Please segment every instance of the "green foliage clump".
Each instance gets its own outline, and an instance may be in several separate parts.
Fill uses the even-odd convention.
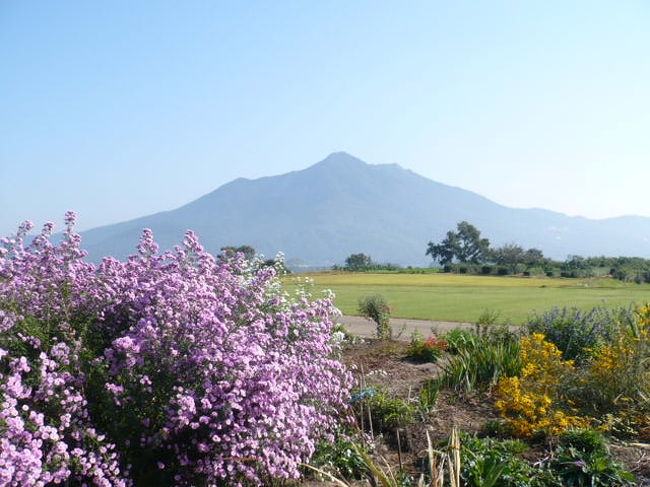
[[[571,487],[620,487],[636,485],[634,475],[617,462],[613,460],[607,451],[597,448],[589,440],[585,443],[578,441],[577,445],[584,445],[589,451],[582,450],[577,446],[560,446],[556,449],[555,455],[548,466],[560,480],[562,486]]]
[[[497,322],[500,315],[498,311],[487,309],[485,309],[478,317],[476,322],[479,327],[477,333],[485,334],[483,330],[487,330],[485,327],[488,325],[495,325]]]
[[[523,364],[520,352],[521,348],[519,342],[514,335],[507,331],[503,333],[500,328],[496,328],[483,335],[475,334],[475,340],[467,341],[462,348],[458,348],[457,352],[443,368],[442,383],[458,392],[471,393],[483,389],[489,389],[496,384],[501,376],[513,377],[519,375]]]
[[[579,362],[583,362],[591,358],[596,351],[604,345],[613,341],[623,327],[627,326],[635,321],[634,311],[630,309],[609,310],[601,307],[596,307],[589,311],[584,311],[578,308],[555,308],[542,314],[537,314],[531,317],[526,325],[529,332],[543,334],[548,341],[556,345],[563,354],[564,360],[575,360]]]
[[[526,444],[518,440],[501,440],[489,437],[481,438],[461,432],[461,454],[462,458],[461,481],[467,487],[618,487],[631,486],[634,479],[633,475],[612,459],[602,435],[592,430],[572,430],[560,436],[560,443],[553,450],[550,460],[537,465],[532,465],[519,456],[528,448]]]
[[[646,306],[637,312],[638,319],[627,327],[620,330],[617,337],[596,350],[590,360],[579,368],[572,382],[568,384],[567,393],[573,398],[576,406],[595,418],[602,428],[619,437],[640,436],[646,439],[650,436],[650,307]]]
[[[433,346],[429,346],[426,342],[422,341],[414,344],[410,344],[405,355],[415,361],[423,363],[429,362],[436,363],[444,354],[444,349]]]
[[[558,437],[560,445],[565,448],[574,448],[589,454],[604,454],[608,453],[607,443],[603,435],[598,431],[591,429],[572,429],[564,432]]]
[[[315,452],[311,460],[310,465],[337,477],[344,478],[350,480],[359,480],[368,474],[368,468],[356,445],[361,440],[354,435],[341,432],[335,436],[334,441],[321,441],[317,444]]]
[[[417,417],[417,409],[415,405],[408,401],[390,394],[383,390],[376,390],[371,388],[363,391],[353,398],[353,408],[359,425],[368,432],[379,433],[393,433],[395,429],[413,423]]]
[[[401,266],[391,263],[378,263],[373,261],[370,255],[362,253],[350,254],[346,259],[343,268],[337,265],[333,266],[332,270],[341,270],[357,272],[396,272],[401,270]]]
[[[570,255],[567,259],[561,266],[561,277],[577,278],[592,277],[596,274],[593,267],[588,260],[581,256],[575,255]]]
[[[411,359],[420,362],[437,362],[444,354],[448,346],[447,342],[443,339],[439,339],[433,336],[425,340],[420,336],[413,336],[410,344],[406,351],[406,356]]]
[[[365,401],[370,410],[371,418],[375,432],[385,432],[392,431],[396,428],[413,423],[416,419],[416,415],[417,411],[414,405],[401,398],[392,396],[383,391],[379,391],[374,395],[365,399]]]
[[[360,298],[358,309],[361,315],[373,321],[376,326],[376,336],[380,339],[392,339],[392,328],[390,324],[390,308],[382,295],[374,295]]]
[[[433,379],[429,379],[423,386],[419,394],[419,408],[422,413],[427,414],[434,410],[439,396],[441,386],[440,381]]]
[[[517,274],[525,268],[530,274],[530,269],[534,266],[545,265],[549,261],[544,256],[541,250],[533,248],[529,249],[525,249],[517,244],[510,243],[494,249],[490,250],[490,260],[494,263],[507,269],[509,273]]]
[[[461,432],[461,477],[462,485],[469,487],[548,487],[556,485],[552,474],[534,467],[518,456],[528,448],[526,444],[518,440],[501,440],[493,438],[481,438]]]
[[[450,331],[443,335],[444,340],[447,342],[447,348],[448,352],[455,355],[461,352],[461,350],[475,347],[478,339],[477,334],[469,330],[456,329]]]
[[[417,409],[415,401],[408,401],[393,395],[382,389],[367,388],[354,396],[351,402],[359,426],[366,431],[376,433],[392,433],[397,428],[412,424],[417,418]]]

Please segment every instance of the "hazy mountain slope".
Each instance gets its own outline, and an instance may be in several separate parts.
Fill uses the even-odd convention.
[[[598,220],[567,216],[546,210],[507,208],[469,191],[434,182],[396,165],[369,165],[345,153],[335,153],[305,170],[255,180],[237,179],[178,209],[84,232],[84,245],[94,258],[105,255],[124,256],[133,252],[142,228],[152,228],[161,247],[168,248],[180,242],[185,229],[194,229],[209,250],[216,251],[223,245],[249,244],[269,257],[282,250],[288,258],[299,258],[311,264],[341,263],[348,254],[355,252],[369,252],[375,260],[411,264],[425,264],[424,250],[429,239],[438,240],[459,221],[466,220],[474,224],[496,244],[513,241],[524,245],[542,248],[547,255],[563,259],[569,253],[588,255],[631,255],[650,256],[650,218],[628,217]]]

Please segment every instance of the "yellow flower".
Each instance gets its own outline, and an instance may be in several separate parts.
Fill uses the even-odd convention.
[[[559,388],[564,376],[575,372],[574,362],[562,360],[562,354],[555,345],[545,340],[545,336],[540,333],[521,339],[521,354],[524,364],[520,377],[505,377],[500,380],[497,387],[498,399],[494,406],[510,425],[514,434],[521,436],[530,436],[539,431],[546,431],[556,435],[569,428],[589,425],[590,419],[566,414],[554,406],[560,393]]]

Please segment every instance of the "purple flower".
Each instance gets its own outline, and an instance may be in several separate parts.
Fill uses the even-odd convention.
[[[32,226],[24,224],[15,239],[3,239],[4,251],[0,256],[0,335],[3,340],[0,374],[0,485],[46,485],[72,481],[99,486],[127,486],[153,472],[160,472],[161,485],[186,486],[200,484],[262,484],[265,477],[298,478],[300,463],[309,461],[318,440],[327,436],[346,409],[352,380],[346,368],[335,359],[331,337],[332,317],[337,311],[328,299],[311,301],[304,296],[286,296],[272,269],[258,269],[240,256],[224,261],[206,253],[193,232],[187,232],[183,245],[161,255],[150,230],[144,230],[137,254],[123,262],[108,257],[97,267],[85,261],[78,234],[74,234],[75,213],[67,213],[64,239],[56,246],[48,240],[53,228],[48,224],[27,248],[22,239]],[[36,339],[33,330],[37,323],[44,324]],[[35,352],[22,356],[26,347]]]

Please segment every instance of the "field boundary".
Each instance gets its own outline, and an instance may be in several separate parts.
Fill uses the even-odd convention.
[[[437,330],[440,334],[456,329],[474,329],[476,323],[432,320],[397,318],[391,318],[391,322],[394,334],[397,335],[402,331],[400,335],[393,338],[403,341],[409,341],[412,332],[416,330],[426,337],[432,335],[432,328]],[[345,327],[351,334],[359,337],[368,338],[375,336],[375,324],[364,317],[351,315],[342,315],[337,321]]]

